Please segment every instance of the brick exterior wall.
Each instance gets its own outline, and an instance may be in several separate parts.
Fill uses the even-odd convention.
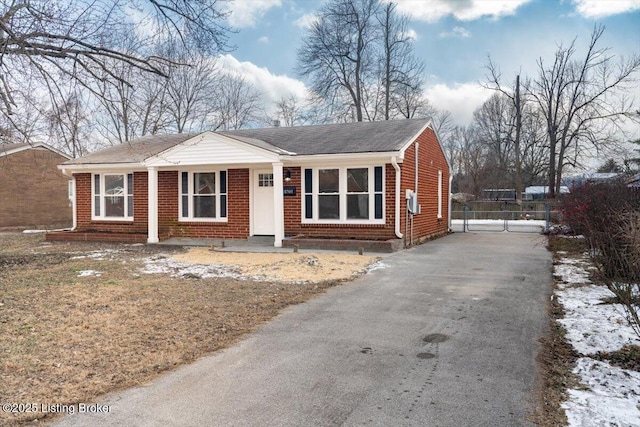
[[[364,224],[301,224],[302,197],[304,197],[301,181],[302,168],[285,168],[291,170],[291,181],[285,185],[296,187],[296,196],[284,196],[285,236],[298,236],[330,238],[343,238],[385,240],[395,238],[395,204],[395,170],[391,164],[386,164],[385,169],[385,224],[368,225]]]
[[[35,147],[0,157],[0,227],[36,227],[45,226],[54,228],[71,226],[72,220],[72,211],[68,196],[68,186],[69,178],[63,175],[61,171],[57,169],[57,165],[67,161],[65,157],[44,148]]]
[[[179,173],[175,171],[160,171],[158,175],[158,220],[160,237],[237,238],[248,238],[250,230],[250,205],[249,197],[251,181],[249,169],[229,169],[227,178],[228,186],[228,222],[178,222],[179,196]],[[417,138],[419,145],[419,181],[418,196],[422,209],[421,213],[414,216],[413,235],[414,242],[427,237],[448,232],[449,169],[446,160],[434,133],[430,128]],[[284,184],[296,187],[296,196],[284,196],[284,230],[286,236],[388,240],[395,239],[395,170],[391,164],[385,164],[385,223],[372,225],[360,224],[301,224],[301,203],[304,196],[301,181],[302,167],[284,167],[291,172],[291,181]],[[91,174],[76,174],[78,220],[78,232],[99,231],[125,233],[147,233],[147,172],[135,172],[134,177],[134,220],[122,222],[91,221]],[[402,174],[401,189],[401,232],[405,233],[405,189],[414,189],[415,143],[406,150],[404,162],[400,165]],[[443,196],[442,201],[442,218],[437,218],[437,202],[438,170],[442,171]]]
[[[227,178],[228,182],[228,222],[178,222],[179,206],[179,171],[159,171],[158,176],[158,229],[160,238],[175,237],[230,238],[247,238],[249,234],[249,169],[229,169]],[[77,208],[77,232],[138,233],[147,235],[148,227],[148,172],[134,172],[134,221],[99,221],[91,220],[92,203],[91,198],[91,173],[76,174]]]
[[[414,242],[423,238],[444,233],[448,231],[449,179],[449,168],[434,131],[428,128],[415,140],[419,143],[418,158],[418,202],[421,206],[421,212],[413,216],[413,234]],[[401,166],[402,177],[401,184],[401,232],[408,238],[406,224],[406,203],[405,199],[406,189],[415,190],[415,159],[416,147],[415,142],[406,150],[404,160]],[[438,170],[442,170],[442,217],[437,219],[438,207]]]

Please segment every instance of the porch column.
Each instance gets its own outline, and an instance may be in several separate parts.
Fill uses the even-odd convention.
[[[158,172],[156,167],[147,167],[148,175],[148,236],[147,243],[159,243],[158,232]]]
[[[274,191],[274,216],[275,226],[274,228],[275,232],[274,247],[282,247],[282,241],[284,237],[284,222],[283,179],[283,162],[272,163],[273,169]]]

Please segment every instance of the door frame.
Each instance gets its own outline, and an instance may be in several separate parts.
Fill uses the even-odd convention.
[[[265,168],[257,168],[251,170],[250,177],[250,187],[251,191],[250,198],[251,207],[250,212],[251,217],[250,222],[251,227],[250,232],[250,236],[256,235],[275,236],[276,229],[275,222],[275,205],[274,201],[275,187],[275,181],[271,188],[271,206],[273,214],[273,221],[269,228],[271,233],[256,233],[256,220],[258,216],[259,209],[256,209],[256,205],[257,199],[256,194],[259,183],[259,174],[267,173],[268,174],[274,175],[273,169]]]

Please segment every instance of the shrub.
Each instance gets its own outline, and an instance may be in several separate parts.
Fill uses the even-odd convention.
[[[621,182],[606,182],[608,183],[588,184],[576,189],[569,195],[564,198],[562,206],[565,222],[573,231],[584,235],[590,247],[590,255],[598,270],[600,278],[616,296],[619,302],[624,306],[627,318],[637,334],[640,336],[640,191],[627,187]]]

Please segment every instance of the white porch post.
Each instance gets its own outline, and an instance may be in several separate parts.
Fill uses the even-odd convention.
[[[158,172],[156,167],[148,167],[148,236],[147,243],[159,243],[158,232]]]
[[[272,164],[273,168],[274,192],[274,216],[275,226],[274,228],[275,232],[274,247],[282,247],[282,243],[284,236],[284,220],[283,171],[283,163],[277,162]]]

